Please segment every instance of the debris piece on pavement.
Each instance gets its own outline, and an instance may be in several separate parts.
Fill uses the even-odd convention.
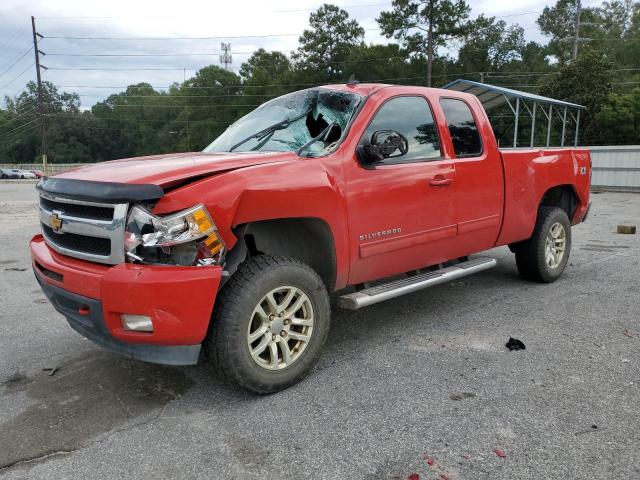
[[[407,480],[420,480],[420,475],[417,473],[411,473],[407,478]]]
[[[438,480],[450,480],[450,478],[446,473],[442,473],[438,478],[440,479]]]
[[[630,363],[630,360],[625,358],[624,360],[623,358],[621,362],[624,363]]]
[[[436,463],[435,459],[434,459],[426,454],[423,454],[423,457],[428,465],[431,467]]]
[[[633,336],[633,334],[627,329],[625,329],[623,333],[623,335],[628,336],[626,337],[632,338]]]
[[[27,270],[27,268],[19,267],[10,267],[3,270],[8,271],[13,271],[22,272]]]
[[[518,350],[522,350],[526,349],[526,348],[523,342],[518,339],[516,339],[512,337],[510,337],[508,341],[505,345],[510,351]]]
[[[589,429],[576,432],[574,435],[579,435],[587,433],[590,433],[598,429],[598,427],[596,424],[592,424]]]
[[[468,398],[473,398],[477,395],[476,394],[472,392],[463,392],[459,394],[454,394],[450,395],[450,399],[454,401],[459,401]]]
[[[507,455],[506,454],[504,451],[498,448],[496,448],[492,451],[499,457],[502,458],[506,458]]]
[[[636,226],[634,225],[621,224],[617,226],[617,233],[620,234],[635,234],[636,232]]]
[[[42,369],[44,372],[48,372],[48,375],[51,376],[55,375],[55,374],[59,369],[56,367],[46,367]]]

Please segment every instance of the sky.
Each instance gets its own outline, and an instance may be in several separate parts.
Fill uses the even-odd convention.
[[[40,62],[49,69],[43,72],[43,80],[51,81],[62,90],[80,93],[82,107],[86,108],[133,83],[147,82],[158,88],[189,78],[198,69],[211,64],[219,65],[220,42],[230,42],[233,59],[231,67],[236,71],[255,49],[279,50],[288,54],[296,49],[299,35],[308,25],[308,15],[324,2],[308,0],[251,0],[219,1],[183,0],[179,2],[137,0],[1,0],[0,5],[0,99],[20,92],[29,80],[36,79],[30,17],[35,15],[37,31],[46,38],[40,40],[39,49],[45,53]],[[527,40],[545,41],[536,27],[535,21],[547,2],[538,0],[522,0],[505,9],[503,0],[471,0],[472,18],[482,13],[523,26]],[[381,11],[390,9],[391,0],[336,0],[331,2],[342,7],[365,28],[365,42],[384,43],[390,41],[380,35],[375,19]],[[61,39],[49,37],[84,37],[110,37],[104,40]],[[128,56],[88,56],[87,55],[123,54]]]

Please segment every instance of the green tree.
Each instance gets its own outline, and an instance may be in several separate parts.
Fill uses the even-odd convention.
[[[292,66],[290,61],[286,55],[277,51],[270,51],[260,48],[252,54],[246,62],[242,64],[239,72],[244,80],[242,89],[245,93],[244,99],[251,99],[251,103],[261,103],[276,96],[289,92],[293,88],[286,86],[292,83]]]
[[[601,52],[591,49],[586,49],[581,52],[576,61],[562,67],[558,73],[545,85],[540,90],[541,95],[583,105],[588,108],[581,120],[582,143],[587,144],[598,139],[598,128],[594,121],[600,110],[607,100],[612,89],[612,65],[608,57]]]
[[[80,99],[78,94],[74,93],[60,92],[53,83],[46,81],[42,82],[42,113],[44,117],[40,117],[38,101],[38,91],[36,82],[30,81],[26,86],[25,90],[13,98],[5,97],[5,102],[9,116],[13,121],[7,124],[7,129],[0,128],[0,138],[4,139],[1,156],[12,159],[14,163],[28,163],[36,161],[36,157],[41,151],[41,135],[40,126],[43,119],[47,130],[48,159],[51,163],[60,160],[56,156],[56,147],[65,143],[69,139],[57,136],[55,127],[66,124],[70,116],[79,114]],[[53,126],[53,132],[50,131]]]
[[[321,78],[323,81],[341,79],[344,75],[345,65],[350,53],[351,48],[361,43],[364,36],[364,29],[354,20],[349,18],[349,13],[335,5],[325,4],[316,11],[310,14],[309,21],[311,29],[306,29],[299,38],[299,46],[293,57],[298,63],[298,67],[311,77]]]
[[[560,65],[564,65],[572,59],[575,36],[578,0],[558,0],[554,6],[544,8],[542,14],[537,18],[537,23],[542,33],[550,38],[547,48],[549,53],[557,58]],[[602,22],[599,9],[582,8],[580,15],[581,26],[579,32],[580,39],[595,39],[598,29]],[[580,40],[580,44],[586,40]]]
[[[77,113],[80,105],[80,100],[79,95],[75,93],[59,92],[53,83],[46,81],[42,81],[42,95],[43,109],[45,114],[67,111]],[[17,96],[13,98],[5,96],[5,102],[8,110],[20,114],[38,107],[38,91],[36,82],[31,81],[26,84],[26,89]]]
[[[438,48],[445,46],[449,41],[463,38],[469,31],[470,26],[468,20],[470,8],[464,0],[393,0],[391,11],[382,12],[377,19],[383,34],[388,38],[394,38],[402,41],[403,46],[409,51],[426,57],[427,61],[426,81],[428,86],[432,86],[432,77],[433,65]]]
[[[408,53],[397,44],[379,45],[371,45],[361,44],[352,48],[349,58],[349,63],[344,65],[344,72],[346,77],[353,75],[359,81],[385,81],[390,78],[392,83],[405,83],[406,79],[411,76]]]
[[[640,88],[636,88],[630,94],[611,94],[595,117],[595,122],[598,126],[598,143],[609,145],[614,144],[636,144],[640,138]]]
[[[637,66],[640,62],[640,2],[629,0],[616,0],[609,2],[603,2],[602,6],[598,9],[600,20],[597,38],[594,39],[594,43],[601,45],[615,58],[616,64],[623,66]]]
[[[181,102],[183,107],[176,110],[180,113],[165,127],[165,133],[172,135],[178,140],[177,144],[172,143],[174,151],[197,151],[202,149],[217,137],[235,120],[249,111],[254,109],[257,104],[249,98],[243,97],[241,78],[233,72],[225,70],[217,66],[208,66],[199,70],[196,74],[181,85],[175,97],[177,102]]]
[[[508,25],[503,21],[496,21],[495,17],[486,17],[482,14],[470,24],[474,35],[469,35],[459,51],[458,61],[463,69],[467,71],[479,71],[484,72],[501,70],[513,62],[521,59],[525,47],[524,30],[518,25]]]

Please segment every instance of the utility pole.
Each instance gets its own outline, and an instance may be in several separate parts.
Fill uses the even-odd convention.
[[[580,40],[579,35],[580,24],[581,8],[581,0],[577,0],[577,7],[575,21],[575,32],[573,48],[573,60],[575,61],[577,57],[578,53],[578,44]]]
[[[429,22],[427,38],[427,77],[426,79],[427,83],[427,87],[432,87],[432,78],[433,56],[434,52],[433,45],[433,22],[431,18],[429,18]]]
[[[36,32],[35,21],[35,17],[31,16],[33,38],[35,58],[35,63],[37,79],[38,110],[41,122],[41,142],[43,171],[46,173],[47,165],[47,155],[46,132],[45,119],[43,101],[43,93],[41,77],[41,68],[47,69],[45,67],[40,65],[40,54],[44,55],[45,54],[38,49],[38,37],[42,38],[42,36]]]
[[[227,43],[221,42],[221,52],[219,56],[219,63],[223,64],[226,71],[232,62],[232,55],[230,54],[231,48],[231,43]]]
[[[480,72],[480,83],[485,83],[485,72]]]

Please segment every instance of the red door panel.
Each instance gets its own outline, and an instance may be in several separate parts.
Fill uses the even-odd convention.
[[[353,134],[362,145],[369,143],[375,131],[392,130],[404,135],[409,145],[408,152],[372,165],[363,165],[357,157],[354,145],[345,164],[345,174],[350,235],[351,266],[348,283],[355,284],[396,274],[439,263],[451,258],[457,232],[454,197],[457,190],[455,163],[442,153],[439,130],[425,96],[415,94],[415,90],[409,95],[382,95],[370,105],[369,123]]]

